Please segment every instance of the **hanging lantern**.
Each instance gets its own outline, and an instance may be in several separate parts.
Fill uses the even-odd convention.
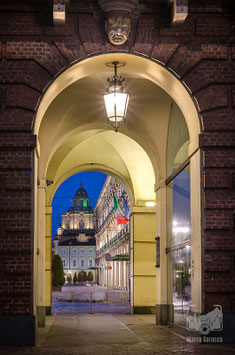
[[[114,67],[114,75],[112,78],[108,78],[109,86],[104,94],[104,99],[108,121],[114,128],[116,132],[119,127],[125,120],[126,113],[129,99],[129,95],[123,88],[122,84],[125,79],[117,75],[117,68],[125,65],[125,63],[120,63],[116,61],[111,63],[107,63],[107,66],[110,66]]]

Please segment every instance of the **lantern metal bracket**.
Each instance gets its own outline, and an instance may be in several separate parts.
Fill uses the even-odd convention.
[[[114,61],[112,62],[108,62],[107,61],[106,66],[114,68],[114,75],[111,79],[110,76],[107,80],[108,82],[116,87],[120,86],[120,87],[122,91],[122,82],[126,79],[120,76],[118,77],[117,73],[117,69],[125,66],[126,64],[126,62],[122,62]]]

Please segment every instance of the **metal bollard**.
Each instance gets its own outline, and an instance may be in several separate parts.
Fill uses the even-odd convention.
[[[92,309],[92,293],[90,293],[90,310],[89,314],[93,314]]]

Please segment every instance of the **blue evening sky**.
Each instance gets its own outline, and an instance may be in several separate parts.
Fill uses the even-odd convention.
[[[52,226],[52,234],[53,236],[57,234],[57,228],[60,227],[61,221],[61,213],[67,211],[72,205],[72,200],[75,194],[81,183],[83,184],[83,186],[88,193],[88,195],[91,200],[91,206],[94,207],[101,192],[102,188],[107,176],[106,174],[98,172],[89,171],[87,172],[83,172],[72,176],[63,182],[57,190],[54,196],[52,204],[53,209]]]

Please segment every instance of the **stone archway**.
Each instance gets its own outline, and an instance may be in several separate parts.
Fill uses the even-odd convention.
[[[137,219],[141,211],[142,221],[147,218],[151,218],[152,228],[152,234],[145,232],[148,242],[154,243],[155,227],[155,208],[144,206],[145,201],[155,201],[154,186],[154,172],[150,160],[145,152],[136,142],[120,133],[118,135],[112,130],[96,133],[94,138],[92,131],[87,131],[89,136],[84,143],[77,144],[65,157],[60,156],[59,162],[60,164],[58,171],[54,176],[54,184],[42,187],[38,187],[38,192],[46,202],[45,207],[40,205],[39,209],[42,220],[45,212],[45,223],[41,225],[39,240],[40,240],[40,249],[44,249],[49,250],[51,242],[51,219],[52,213],[51,202],[54,193],[62,181],[76,172],[88,170],[95,170],[101,171],[113,176],[122,183],[129,195],[132,202],[131,223],[133,218]],[[39,293],[46,297],[46,307],[50,308],[50,287],[45,287],[45,281],[50,279],[50,260],[49,253],[46,251],[44,262],[42,259],[38,271],[41,283],[39,287]],[[122,145],[123,153],[115,151],[115,140],[118,136],[118,143]],[[143,254],[145,245],[145,241],[140,236],[143,231],[139,230],[139,240],[142,240],[142,248],[139,254]],[[153,296],[146,306],[154,308],[155,302],[155,291]],[[43,267],[41,263],[46,264],[45,271],[46,269],[44,280],[42,276],[42,271]],[[152,268],[152,275],[153,281],[152,290],[155,283],[154,267]],[[93,163],[82,164],[83,159],[89,162],[92,157]],[[87,151],[87,142],[89,146],[89,140],[92,141],[93,147],[90,145],[89,151]],[[40,305],[39,308],[44,315],[44,305]],[[154,266],[154,252],[152,252],[151,261]],[[44,322],[39,315],[40,325],[44,325]],[[146,185],[142,187],[142,182],[141,178],[145,181]],[[99,164],[100,155],[104,164]],[[143,301],[140,296],[139,299],[140,307]],[[133,286],[130,294],[134,297]],[[131,240],[133,244],[133,232],[131,232]],[[39,181],[45,184],[47,179]],[[82,156],[81,161],[76,157]],[[135,275],[131,274],[131,278],[134,279]],[[47,170],[50,172],[50,163]],[[43,228],[46,234],[44,239]],[[146,277],[150,276],[148,270]],[[55,164],[55,162],[52,157],[52,163]],[[137,252],[134,258],[138,258]],[[130,258],[134,259],[132,253]],[[138,235],[137,230],[134,236]],[[106,162],[103,160],[105,155]]]
[[[164,325],[168,319],[167,257],[165,253],[167,246],[167,215],[166,158],[166,151],[169,114],[172,101],[177,104],[187,124],[189,135],[187,157],[191,162],[192,178],[191,193],[196,203],[192,204],[192,225],[196,226],[192,231],[196,254],[191,257],[197,258],[201,250],[200,203],[200,155],[198,151],[198,135],[200,131],[200,124],[194,103],[189,93],[176,77],[161,65],[140,56],[121,53],[114,53],[95,56],[75,64],[62,73],[51,85],[45,93],[39,105],[34,127],[35,133],[38,137],[38,156],[34,156],[38,163],[39,194],[35,201],[35,207],[39,212],[38,220],[44,220],[43,202],[45,207],[45,189],[52,192],[59,183],[75,169],[81,169],[85,165],[93,168],[103,166],[103,170],[113,172],[129,185],[133,201],[132,241],[136,244],[135,262],[133,262],[133,310],[153,308],[153,299],[148,295],[157,293],[156,303],[157,307],[157,322]],[[128,88],[132,95],[126,124],[121,127],[118,133],[113,132],[104,119],[101,93],[104,89],[106,77],[110,74],[104,63],[118,59],[125,61],[126,65],[121,74],[126,77]],[[161,267],[157,271],[157,286],[147,279],[145,283],[143,277],[152,277],[155,255],[154,239],[157,234],[161,236]],[[194,300],[197,306],[197,310],[201,311],[201,260],[199,256],[198,265],[195,269]],[[37,306],[44,312],[44,279],[41,272],[44,262],[43,257],[38,264],[38,279],[41,284],[41,304]],[[44,222],[37,226],[35,220],[35,234],[43,250]],[[147,207],[144,202],[157,199],[157,215],[155,209]],[[138,246],[146,245],[146,259],[136,257],[142,253]],[[144,260],[146,264],[146,275],[141,273]],[[51,181],[54,183],[46,188],[46,181]],[[146,296],[143,296],[143,284],[145,289]]]

